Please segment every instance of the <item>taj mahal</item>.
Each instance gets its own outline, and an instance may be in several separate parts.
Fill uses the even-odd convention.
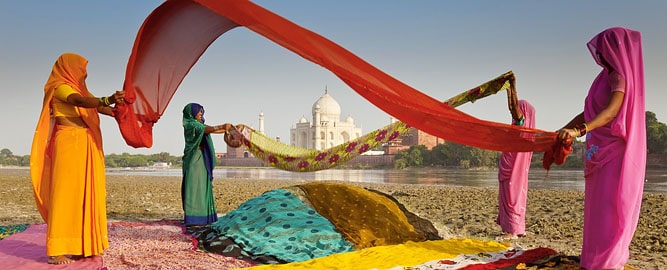
[[[290,138],[289,145],[307,149],[322,150],[343,144],[348,141],[356,139],[364,135],[361,128],[356,126],[354,119],[349,115],[341,122],[341,105],[330,95],[325,87],[324,94],[315,101],[311,108],[311,120],[303,116],[290,129]],[[411,145],[425,145],[429,150],[436,145],[444,142],[444,140],[415,129],[411,130],[385,145],[383,151],[379,154],[385,156],[381,159],[376,158],[368,162],[371,157],[359,157],[355,161],[369,164],[385,164],[393,162],[393,155],[400,151],[408,149]],[[234,148],[227,146],[227,153],[215,154],[222,160],[222,165],[239,166],[264,166],[261,162],[253,157],[244,147]],[[264,113],[259,113],[259,132],[264,133]],[[388,124],[396,120],[390,117]]]
[[[305,148],[319,150],[333,147],[351,140],[357,139],[363,135],[362,129],[355,126],[354,120],[351,116],[347,116],[344,121],[340,121],[341,108],[337,101],[331,96],[325,88],[325,93],[312,105],[312,118],[310,121],[302,116],[292,129],[290,129],[290,145]]]

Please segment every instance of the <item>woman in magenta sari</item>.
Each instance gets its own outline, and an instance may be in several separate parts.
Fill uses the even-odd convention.
[[[629,247],[638,222],[645,178],[646,150],[645,105],[643,59],[640,32],[615,26],[600,33],[587,44],[592,56],[603,69],[593,82],[585,101],[584,112],[573,118],[559,133],[559,139],[586,136],[585,188],[583,244],[580,265],[586,269],[622,269],[629,259]]]
[[[500,157],[498,177],[499,183],[498,210],[498,214],[496,222],[501,228],[503,233],[495,239],[501,241],[516,239],[520,236],[525,235],[525,219],[528,184],[528,174],[533,152],[503,152]],[[535,109],[530,103],[524,100],[518,100],[514,86],[514,81],[512,80],[512,86],[508,91],[508,105],[513,119],[511,124],[529,128],[535,128]]]

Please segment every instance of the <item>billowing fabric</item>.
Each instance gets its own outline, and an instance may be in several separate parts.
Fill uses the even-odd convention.
[[[333,223],[338,231],[348,240],[354,243],[356,249],[376,246],[398,244],[410,241],[426,241],[425,236],[416,231],[403,212],[393,201],[382,195],[354,186],[332,183],[309,183],[298,186],[305,192],[308,199],[314,209]]]
[[[586,140],[584,224],[584,234],[581,258],[581,266],[590,269],[604,269],[619,268],[627,263],[629,256],[629,246],[636,228],[640,211],[645,175],[646,153],[645,100],[643,57],[640,32],[618,27],[614,27],[601,32],[588,42],[588,47],[597,63],[604,68],[595,79],[585,100],[584,115],[586,121],[590,121],[607,106],[613,91],[624,91],[624,100],[616,117],[606,125],[588,132]],[[608,71],[596,54],[600,54],[613,69]],[[619,75],[620,79],[610,79]]]
[[[556,141],[556,133],[481,120],[460,111],[403,83],[378,69],[339,45],[317,34],[299,26],[249,1],[189,0],[171,0],[163,3],[148,16],[139,30],[127,66],[124,87],[128,104],[121,104],[117,113],[120,129],[127,143],[135,147],[150,147],[152,140],[149,128],[163,112],[172,96],[190,69],[213,41],[226,32],[236,27],[243,26],[310,61],[329,70],[355,91],[374,105],[408,125],[448,141],[491,150],[524,152],[533,151],[543,152],[551,148]],[[133,116],[123,120],[122,115]]]
[[[525,234],[525,220],[526,206],[528,187],[528,176],[533,152],[504,152],[500,155],[498,176],[499,184],[498,207],[498,215],[496,221],[504,232],[519,235]],[[532,128],[535,126],[535,109],[528,101],[522,100],[518,100],[518,106],[524,117],[523,127]]]
[[[303,261],[352,250],[353,245],[344,238],[336,229],[332,223],[302,201],[290,191],[285,189],[277,189],[269,191],[242,204],[235,210],[229,212],[211,227],[221,234],[229,237],[244,247],[247,251],[255,256],[262,255],[272,256],[282,261],[287,262]]]
[[[393,140],[409,131],[410,127],[402,122],[396,122],[355,139],[333,147],[321,150],[314,150],[285,144],[267,136],[247,126],[241,124],[233,127],[225,136],[225,142],[232,147],[239,147],[243,145],[254,156],[270,166],[288,171],[305,172],[329,169],[346,162],[368,151]],[[465,91],[444,102],[453,108],[483,98],[509,88],[509,79],[515,75],[510,71],[500,76],[475,88]]]
[[[89,256],[100,254],[109,246],[106,219],[106,184],[104,158],[98,112],[95,108],[78,108],[81,117],[88,128],[78,128],[55,125],[55,120],[50,112],[55,90],[60,85],[67,84],[84,97],[92,97],[85,84],[87,60],[80,55],[65,53],[58,58],[45,85],[43,106],[34,135],[31,151],[30,171],[37,208],[47,225],[46,254],[50,256],[69,254]]]
[[[217,220],[217,214],[213,192],[212,184],[213,176],[212,171],[216,163],[215,150],[210,135],[204,133],[205,127],[202,115],[202,122],[199,122],[195,117],[198,112],[204,110],[201,105],[194,103],[189,103],[183,110],[183,117],[182,122],[184,130],[184,138],[185,142],[182,172],[183,175],[181,189],[182,204],[184,213],[184,221],[186,225],[202,225],[209,224]]]

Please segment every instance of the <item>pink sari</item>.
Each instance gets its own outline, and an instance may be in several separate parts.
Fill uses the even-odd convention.
[[[503,152],[500,157],[498,178],[499,182],[498,210],[498,214],[496,222],[502,228],[503,232],[519,235],[525,234],[525,219],[528,183],[528,174],[533,152]],[[522,99],[518,103],[520,109],[524,116],[524,122],[523,127],[528,128],[535,128],[535,109],[530,103]]]
[[[587,269],[610,269],[619,268],[626,264],[629,258],[629,246],[636,228],[640,211],[645,176],[646,154],[645,102],[644,89],[644,74],[640,32],[618,27],[605,30],[593,38],[587,45],[598,64],[604,67],[597,55],[600,54],[614,70],[610,72],[607,68],[601,71],[593,83],[586,98],[584,112],[585,120],[589,121],[606,107],[613,91],[625,91],[624,100],[616,117],[606,125],[589,132],[586,140],[584,224],[584,232],[581,259],[581,266]]]

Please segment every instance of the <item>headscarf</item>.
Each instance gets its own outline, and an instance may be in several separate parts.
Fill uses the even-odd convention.
[[[600,91],[609,91],[610,87],[609,80],[609,72],[598,56],[599,53],[611,68],[623,77],[625,81],[625,94],[621,107],[616,116],[607,126],[610,130],[610,135],[624,140],[627,146],[625,150],[625,158],[630,158],[639,164],[645,163],[646,153],[645,102],[644,73],[641,36],[641,32],[619,27],[614,27],[605,30],[591,39],[587,45],[593,57],[599,65],[604,68],[598,75],[592,84],[589,95],[586,99],[584,114],[586,121],[590,121],[595,115],[592,95]],[[613,138],[602,138],[600,133],[596,140],[613,140]],[[606,162],[600,159],[601,164]],[[614,155],[604,155],[610,157]]]
[[[49,173],[50,153],[49,141],[53,135],[53,126],[54,121],[50,105],[57,87],[64,84],[71,86],[75,91],[85,97],[92,97],[87,88],[85,82],[87,75],[86,67],[88,62],[84,57],[73,53],[63,53],[55,62],[49,77],[44,87],[44,94],[43,105],[37,125],[32,143],[30,168],[37,207],[45,221],[47,215],[44,203],[48,197],[49,188],[41,182],[49,179],[48,175],[44,174]],[[88,127],[98,148],[102,152],[102,140],[101,131],[99,125],[99,117],[96,108],[86,108],[78,107],[79,114]]]
[[[605,68],[598,76],[595,80],[591,88],[604,87],[609,87],[608,80],[603,80],[601,75],[606,75],[607,71],[601,60],[598,56],[598,52],[609,65],[625,79],[626,85],[625,97],[620,110],[616,117],[611,123],[612,133],[621,137],[627,138],[629,129],[639,129],[645,125],[645,115],[644,111],[645,105],[644,70],[642,50],[641,33],[637,31],[619,27],[614,27],[603,31],[590,40],[587,45],[593,57],[599,65]]]
[[[206,169],[207,169],[210,180],[212,180],[212,171],[216,163],[215,151],[210,134],[205,134],[204,131],[206,127],[204,124],[204,116],[203,118],[204,108],[200,104],[194,103],[189,103],[184,108],[182,122],[184,129],[185,146],[183,159],[184,164],[190,161],[194,154],[199,149],[199,145],[203,145],[202,153],[204,157]],[[196,119],[196,115],[201,111],[202,114],[201,122]]]

